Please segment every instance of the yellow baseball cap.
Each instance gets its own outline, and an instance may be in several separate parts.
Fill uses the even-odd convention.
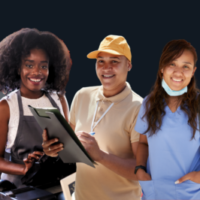
[[[93,59],[97,58],[97,57],[100,52],[104,52],[116,55],[124,55],[130,62],[131,60],[131,51],[129,46],[126,40],[123,36],[113,35],[108,35],[108,36],[104,38],[102,42],[101,42],[98,50],[90,52],[87,56],[88,58]]]

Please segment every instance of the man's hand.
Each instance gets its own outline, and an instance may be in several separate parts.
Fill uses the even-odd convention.
[[[23,174],[25,175],[27,172],[32,166],[34,162],[40,159],[40,157],[44,155],[44,153],[39,151],[35,151],[35,152],[29,154],[28,157],[23,160],[25,165]]]
[[[175,182],[175,184],[179,184],[187,180],[194,181],[192,182],[199,183],[200,185],[200,171],[195,171],[191,172],[182,177]]]
[[[58,156],[58,152],[62,151],[63,149],[63,144],[61,143],[57,144],[53,144],[59,141],[57,140],[59,139],[55,138],[50,140],[48,138],[47,131],[45,128],[42,135],[43,137],[43,144],[42,142],[43,151],[44,151],[46,155],[53,157],[57,157]]]
[[[147,173],[142,169],[138,169],[137,173],[136,174],[137,177],[139,181],[147,181],[152,180],[150,175]]]
[[[95,138],[88,133],[81,131],[77,132],[76,134],[82,144],[93,160],[98,162],[99,161],[102,159],[103,159],[104,152],[100,150],[100,149]]]

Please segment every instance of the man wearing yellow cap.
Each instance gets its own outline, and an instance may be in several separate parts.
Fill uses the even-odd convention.
[[[134,129],[138,112],[142,101],[141,97],[132,91],[130,86],[126,81],[128,72],[131,68],[131,53],[130,48],[123,36],[109,35],[101,42],[99,49],[88,54],[87,57],[96,59],[96,73],[102,85],[98,86],[83,88],[76,93],[71,106],[70,117],[70,124],[76,133],[78,137],[90,155],[97,163],[96,169],[82,163],[77,164],[76,184],[75,195],[76,200],[139,200],[141,195],[141,191],[136,177],[134,173],[135,167],[135,157],[139,139],[139,135]],[[48,151],[48,145],[44,150],[47,155],[52,156],[58,155],[55,153],[56,145],[50,145],[54,150],[52,153]]]

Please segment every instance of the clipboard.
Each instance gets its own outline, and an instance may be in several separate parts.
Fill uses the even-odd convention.
[[[29,105],[29,108],[38,123],[42,129],[42,130],[47,129],[48,133],[49,139],[55,138],[59,138],[59,142],[63,143],[64,147],[63,146],[64,149],[58,153],[60,158],[61,158],[64,163],[72,163],[81,162],[95,168],[94,164],[96,164],[93,160],[89,155],[77,137],[73,130],[62,115],[61,114],[58,109],[53,107],[49,108],[35,108]]]

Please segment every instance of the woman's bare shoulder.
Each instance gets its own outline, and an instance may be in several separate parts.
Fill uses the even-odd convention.
[[[7,119],[8,120],[10,115],[9,108],[9,106],[6,100],[1,100],[0,103],[0,120],[5,119],[3,120]]]

